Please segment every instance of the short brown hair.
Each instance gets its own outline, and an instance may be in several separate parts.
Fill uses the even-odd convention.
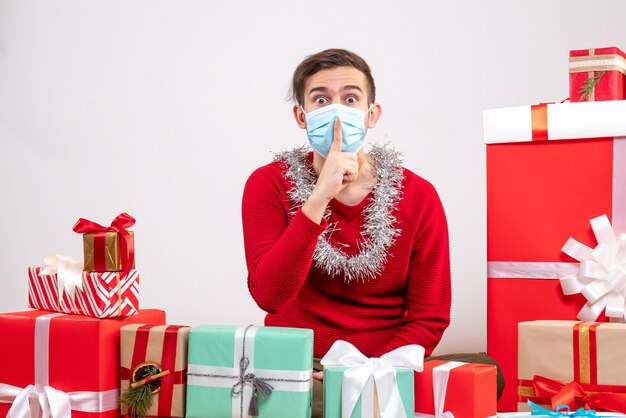
[[[369,66],[365,60],[358,55],[350,51],[343,49],[326,49],[326,50],[307,56],[297,67],[293,74],[290,95],[290,99],[294,100],[297,104],[302,104],[304,100],[304,87],[308,78],[314,74],[322,70],[343,66],[348,66],[353,67],[360,71],[365,75],[368,85],[368,100],[370,104],[375,102],[375,83]]]

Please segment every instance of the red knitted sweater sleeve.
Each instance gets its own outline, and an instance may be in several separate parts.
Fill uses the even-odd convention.
[[[405,202],[403,206],[412,220],[415,228],[415,233],[409,266],[406,295],[407,315],[408,322],[397,329],[391,339],[381,346],[377,355],[381,355],[399,347],[409,344],[418,344],[424,346],[427,357],[437,345],[450,322],[451,292],[451,285],[449,251],[449,240],[446,216],[438,194],[430,183],[422,179],[420,182],[412,182],[403,193]]]
[[[321,225],[314,222],[299,209],[289,222],[288,213],[291,204],[287,195],[287,190],[278,163],[272,163],[253,172],[245,185],[242,204],[242,216],[245,252],[248,271],[248,285],[250,293],[260,308],[269,313],[277,313],[294,299],[303,285],[311,268],[313,252],[319,236],[328,225],[324,219]]]

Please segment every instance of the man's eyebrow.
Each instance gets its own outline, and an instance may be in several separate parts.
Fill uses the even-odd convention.
[[[318,86],[320,87],[314,87],[309,91],[309,95],[315,92],[326,92],[329,90],[328,88],[323,86]],[[362,93],[363,92],[361,88],[357,85],[347,85],[343,87],[342,86],[341,90],[357,90]]]
[[[357,90],[362,93],[362,89],[357,85],[347,85],[342,88],[342,90]]]
[[[308,94],[310,95],[311,93],[318,92],[327,92],[328,90],[328,88],[323,86],[318,86],[320,87],[315,87],[311,88],[311,89]]]

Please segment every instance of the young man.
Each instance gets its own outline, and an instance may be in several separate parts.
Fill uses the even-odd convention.
[[[369,66],[361,57],[347,50],[329,49],[307,57],[295,70],[292,81],[293,111],[297,125],[306,131],[312,152],[299,148],[279,154],[275,161],[258,169],[250,176],[244,189],[242,213],[249,290],[260,308],[267,312],[265,325],[310,328],[314,330],[314,358],[322,358],[337,339],[349,341],[368,357],[378,356],[407,344],[420,344],[429,356],[449,324],[451,297],[448,233],[446,219],[439,197],[431,184],[402,166],[398,153],[389,147],[374,146],[368,154],[363,147],[367,131],[375,126],[383,110],[375,100],[375,85]],[[316,381],[314,387],[314,416],[321,416],[320,382]]]

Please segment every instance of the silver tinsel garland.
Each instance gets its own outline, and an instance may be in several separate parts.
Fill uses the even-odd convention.
[[[324,271],[332,277],[343,274],[345,283],[355,280],[365,281],[376,278],[386,262],[388,249],[394,242],[400,231],[396,226],[396,219],[393,212],[401,197],[401,187],[403,176],[402,162],[400,153],[385,145],[374,145],[369,153],[370,160],[377,183],[373,185],[372,198],[364,209],[364,225],[361,234],[362,241],[358,243],[359,253],[351,256],[330,244],[328,238],[336,228],[336,224],[331,224],[319,237],[313,256],[316,266]],[[288,193],[294,205],[292,209],[292,216],[309,197],[315,185],[317,178],[312,166],[307,160],[308,147],[304,146],[277,154],[275,161],[282,161],[285,165],[284,176],[292,182],[293,186]],[[326,208],[324,217],[328,222],[330,217],[330,209]]]

